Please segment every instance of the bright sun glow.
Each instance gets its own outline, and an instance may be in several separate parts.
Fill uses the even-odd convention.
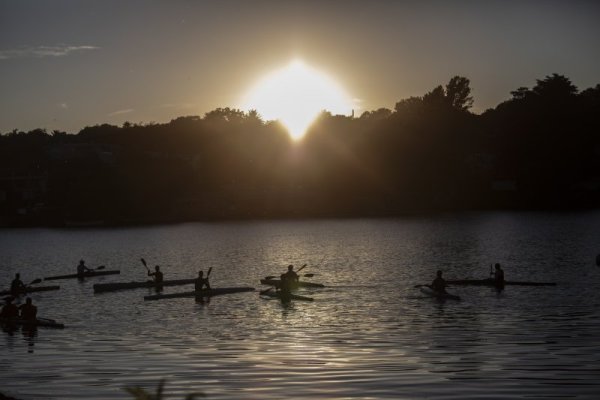
[[[294,139],[298,139],[302,137],[311,123],[321,111],[326,110],[334,114],[350,114],[352,110],[352,101],[342,88],[333,80],[299,61],[294,61],[286,67],[270,74],[257,83],[248,93],[243,101],[242,110],[256,109],[265,120],[278,120],[284,124]]]

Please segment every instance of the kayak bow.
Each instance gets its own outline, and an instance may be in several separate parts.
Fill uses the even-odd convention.
[[[104,271],[86,271],[83,275],[75,274],[61,275],[57,276],[45,277],[44,280],[49,280],[70,279],[85,278],[105,275],[120,274],[120,270],[108,270]]]
[[[25,294],[35,292],[58,290],[59,290],[61,286],[55,285],[52,286],[45,286],[31,287],[27,287],[23,290],[19,290],[19,294]],[[9,290],[3,290],[5,291],[0,291],[0,296],[6,295],[10,295],[13,293]]]
[[[299,281],[297,287],[296,287],[292,289],[295,289],[299,287],[316,288],[323,288],[326,286],[322,284],[303,281]],[[277,287],[279,287],[281,283],[281,280],[277,279],[265,279],[260,279],[260,283],[264,285],[269,285]]]
[[[131,289],[144,288],[151,288],[155,287],[158,288],[166,286],[173,286],[191,284],[195,283],[196,277],[191,279],[167,280],[162,282],[161,284],[157,284],[153,281],[148,281],[112,283],[96,284],[93,285],[94,292],[97,293],[114,291]]]
[[[225,288],[218,288],[204,289],[200,291],[192,291],[176,293],[166,294],[160,294],[154,295],[144,296],[144,300],[158,300],[165,299],[182,298],[205,297],[210,297],[218,295],[228,294],[232,293],[247,292],[253,291],[256,289],[249,287],[227,287]]]

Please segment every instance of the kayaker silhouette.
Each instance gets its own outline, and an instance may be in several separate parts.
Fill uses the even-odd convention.
[[[163,280],[163,274],[160,270],[160,268],[157,264],[155,267],[155,272],[152,272],[148,271],[148,276],[150,276],[154,278],[154,283],[158,284],[162,284]]]
[[[446,282],[442,277],[442,271],[438,269],[436,278],[433,281],[430,288],[437,292],[442,293],[446,293]]]
[[[0,317],[3,318],[18,318],[19,314],[19,310],[17,306],[11,302],[15,299],[11,296],[9,296],[4,299],[5,300],[5,304],[0,312]]]
[[[505,282],[504,277],[504,272],[499,263],[495,263],[494,282],[497,289],[503,289],[504,287]]]
[[[29,296],[28,298],[27,296],[26,303],[20,306],[20,315],[21,319],[26,320],[31,320],[35,321],[37,316],[37,308],[36,306],[32,304],[32,300]]]
[[[23,282],[21,281],[19,273],[15,273],[15,277],[11,283],[10,291],[13,296],[17,296],[22,293],[24,293],[26,288]]]
[[[198,276],[195,282],[195,291],[200,291],[205,287],[206,289],[210,289],[208,274],[205,278],[202,270],[200,270],[198,274]]]
[[[81,276],[85,275],[86,272],[91,272],[92,270],[86,266],[85,265],[85,261],[82,259],[81,259],[77,267],[77,273],[80,277]]]

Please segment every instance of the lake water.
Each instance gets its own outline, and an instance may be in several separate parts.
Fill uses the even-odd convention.
[[[0,229],[0,287],[7,287],[17,271],[26,283],[40,277],[72,273],[81,257],[89,265],[121,270],[121,274],[87,279],[54,281],[62,290],[32,294],[39,316],[56,319],[68,326],[63,330],[39,328],[33,338],[23,332],[1,333],[0,360],[0,392],[24,399],[130,399],[123,387],[139,385],[152,391],[163,378],[168,399],[182,399],[186,393],[203,392],[209,399],[356,398],[424,399],[597,398],[600,391],[600,268],[594,264],[600,249],[600,212],[562,214],[540,213],[485,213],[390,219],[283,221],[224,223],[203,223],[111,229]],[[212,267],[211,286],[250,286],[260,289],[259,278],[284,272],[288,264],[309,265],[302,273],[314,273],[312,280],[328,286],[299,292],[315,298],[314,303],[297,301],[285,306],[278,299],[263,299],[255,292],[218,296],[203,305],[191,299],[143,301],[152,290],[141,289],[94,295],[92,284],[147,279],[141,256],[152,266],[159,263],[167,279],[194,277],[199,269]],[[507,287],[501,294],[488,287],[453,287],[448,290],[462,297],[462,301],[442,301],[424,296],[414,285],[431,282],[437,269],[442,269],[446,278],[487,278],[491,262],[503,264],[507,280],[558,281],[556,287]],[[191,290],[187,287],[166,287],[164,293]]]

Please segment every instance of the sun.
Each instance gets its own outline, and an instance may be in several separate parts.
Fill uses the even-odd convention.
[[[260,80],[255,86],[251,88],[243,99],[241,108],[245,110],[255,109],[265,120],[279,120],[287,129],[293,139],[300,139],[305,133],[307,129],[321,111],[326,110],[334,114],[342,114],[346,115],[352,113],[352,101],[343,88],[332,79],[301,61],[295,60],[285,67],[269,74]]]

